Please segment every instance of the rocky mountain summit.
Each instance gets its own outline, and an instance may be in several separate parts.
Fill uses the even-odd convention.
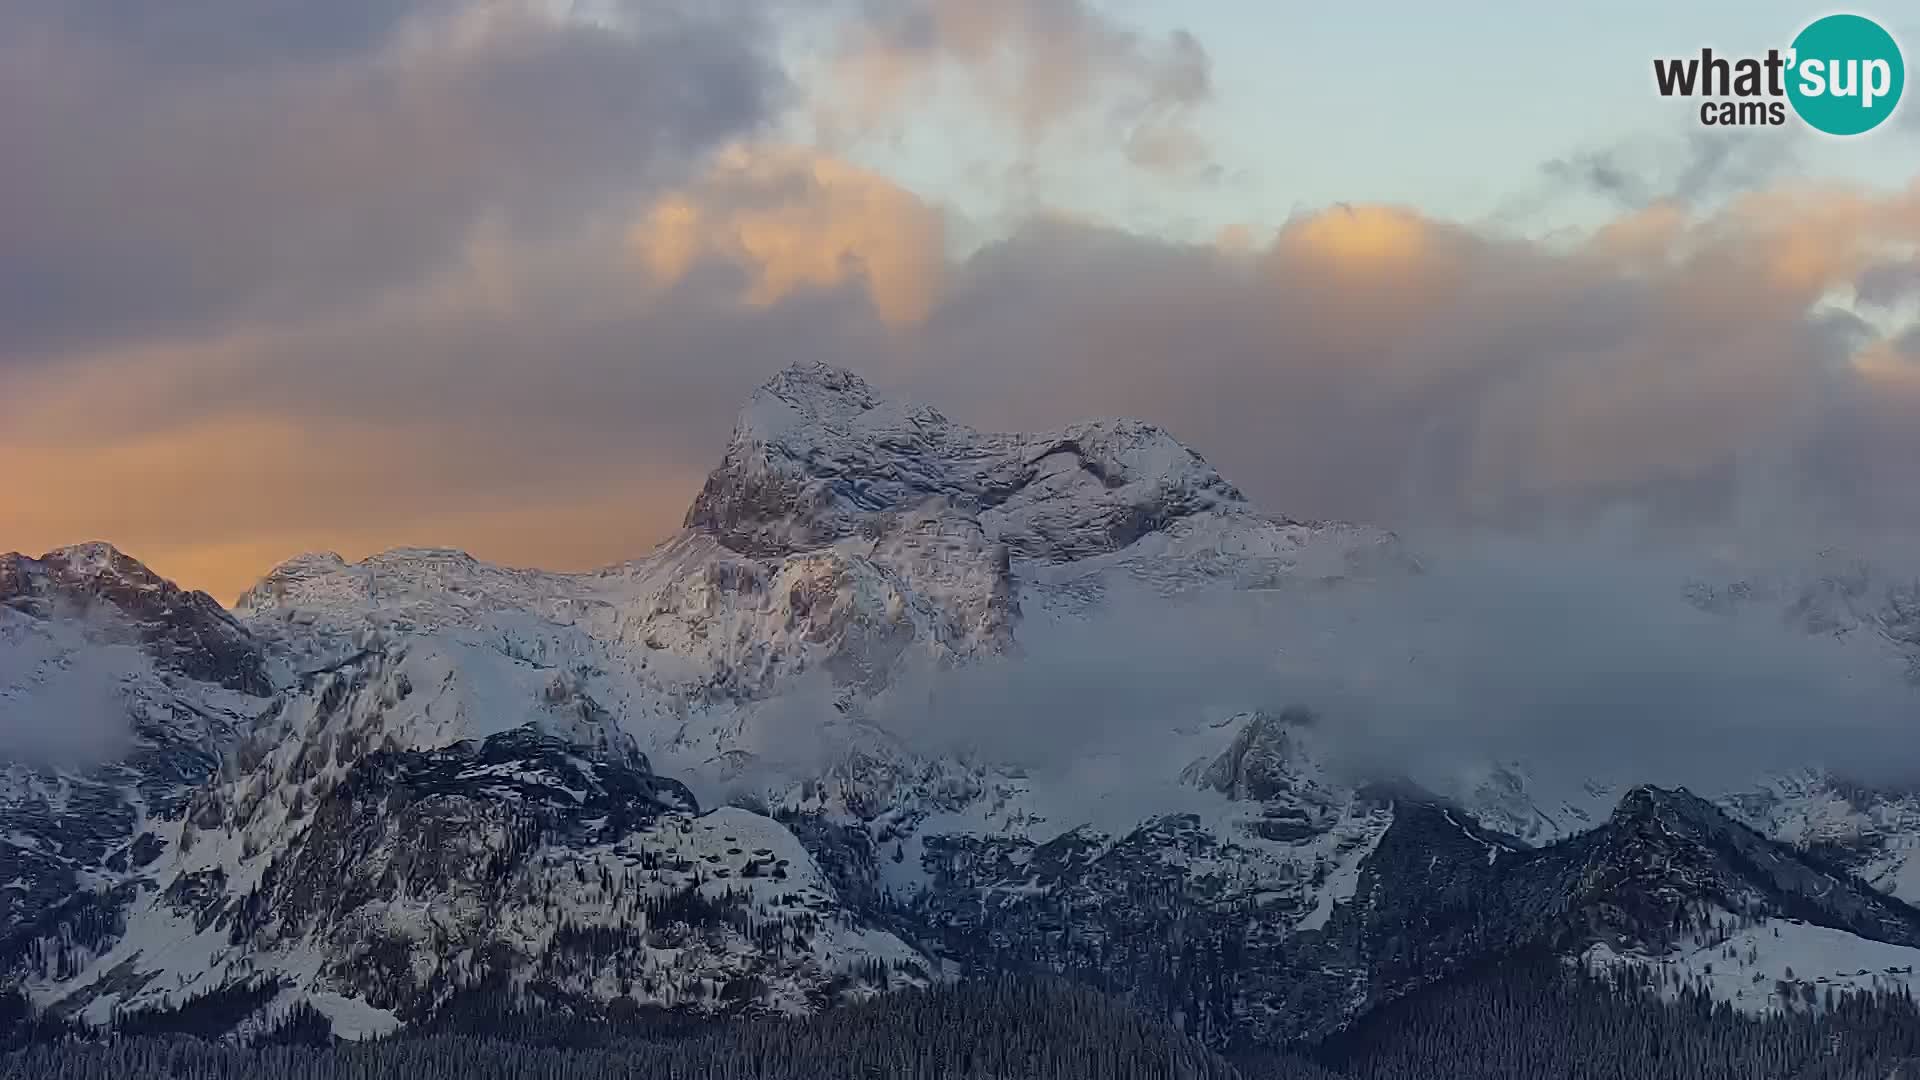
[[[0,554],[0,604],[30,617],[88,624],[96,636],[118,638],[136,645],[164,669],[185,678],[258,697],[271,694],[272,682],[261,649],[239,622],[205,592],[183,590],[106,543],[95,542],[58,549],[33,560],[18,553]]]
[[[1100,420],[1041,435],[983,434],[925,407],[888,402],[854,374],[815,364],[782,371],[756,393],[678,533],[649,555],[586,574],[499,567],[452,549],[400,548],[354,562],[323,552],[283,562],[227,612],[101,544],[0,561],[0,708],[19,731],[54,729],[81,713],[100,721],[94,746],[20,747],[0,811],[0,961],[38,1004],[96,1025],[188,1007],[208,995],[251,994],[247,1025],[304,1002],[349,1036],[426,1023],[473,997],[598,1015],[796,1013],[960,973],[1060,972],[1153,1005],[1217,1048],[1269,1046],[1323,1036],[1434,981],[1526,949],[1647,967],[1688,963],[1744,933],[1898,970],[1920,937],[1903,847],[1920,832],[1900,791],[1851,791],[1821,772],[1715,800],[1643,785],[1544,792],[1522,763],[1497,763],[1455,787],[1367,771],[1342,752],[1343,717],[1226,684],[1167,702],[1165,716],[1109,724],[1072,694],[1050,699],[1055,714],[1105,736],[1038,763],[912,723],[916,703],[945,695],[954,724],[990,729],[1016,710],[995,694],[1046,641],[1086,639],[1117,621],[1206,611],[1206,598],[1258,596],[1278,606],[1343,588],[1390,590],[1425,568],[1390,532],[1263,515],[1195,453],[1149,423]],[[1892,660],[1901,658],[1903,600],[1868,586],[1821,591]],[[1688,595],[1699,610],[1754,610],[1758,585]],[[979,672],[977,705],[942,679]],[[1781,599],[1811,634],[1833,620]],[[1750,942],[1742,977],[1773,961]]]
[[[1246,499],[1196,454],[1156,427],[1135,421],[1103,421],[1036,436],[981,433],[951,421],[932,408],[885,402],[853,373],[816,365],[788,369],[761,388],[743,413],[721,464],[710,476],[686,517],[687,528],[710,532],[735,551],[763,555],[812,550],[872,528],[876,516],[936,505],[977,517],[984,532],[1016,558],[1058,563],[1119,550],[1177,521],[1208,510],[1245,509]]]

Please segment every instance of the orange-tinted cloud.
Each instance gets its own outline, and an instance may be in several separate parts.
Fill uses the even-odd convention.
[[[1869,269],[1888,263],[1910,263],[1920,256],[1920,180],[1901,191],[1882,195],[1838,186],[1793,185],[1743,194],[1735,199],[1709,232],[1712,239],[1744,253],[1757,249],[1764,255],[1766,275],[1778,286],[1802,295],[1816,294],[1839,283],[1850,285]]]
[[[1920,326],[1910,330],[1906,338],[1882,338],[1872,342],[1854,354],[1851,361],[1852,368],[1861,378],[1880,391],[1903,395],[1920,395]]]
[[[770,305],[803,288],[830,288],[853,282],[866,292],[880,318],[901,326],[920,321],[937,301],[947,263],[944,214],[886,178],[818,152],[796,147],[740,145],[725,151],[693,186],[660,197],[633,227],[630,238],[635,253],[658,282],[675,283],[704,259],[726,260],[745,269],[751,282],[745,298],[754,306]]]
[[[752,385],[792,359],[843,362],[983,426],[1046,427],[1090,415],[1132,413],[1168,424],[1274,511],[1311,517],[1513,523],[1631,503],[1660,520],[1725,521],[1753,461],[1811,521],[1920,521],[1910,468],[1920,412],[1905,345],[1826,305],[1858,278],[1893,281],[1912,191],[1771,198],[1712,212],[1663,207],[1629,213],[1582,242],[1545,245],[1482,233],[1399,207],[1335,206],[1219,246],[1185,246],[1069,221],[1038,222],[964,259],[942,251],[938,213],[883,179],[797,149],[739,149],[722,156],[695,181],[647,200],[626,231],[529,232],[480,223],[441,269],[358,310],[88,353],[0,375],[0,466],[13,478],[0,547],[36,548],[102,536],[227,596],[280,557],[322,546],[353,554],[390,544],[452,544],[511,561],[578,567],[634,556],[675,525]],[[1820,259],[1803,256],[1809,221],[1829,233]]]
[[[981,254],[948,306],[974,319],[935,318],[949,336],[936,350],[967,373],[939,381],[961,395],[970,381],[1023,388],[982,406],[1029,424],[1069,418],[1048,403],[1071,397],[1086,411],[1146,413],[1186,435],[1263,501],[1289,513],[1379,520],[1530,521],[1629,503],[1660,520],[1725,524],[1756,483],[1780,489],[1777,501],[1838,529],[1864,520],[1920,522],[1914,486],[1884,483],[1885,470],[1856,469],[1857,486],[1833,475],[1833,461],[1897,458],[1904,448],[1885,424],[1857,425],[1864,369],[1850,362],[1866,331],[1831,300],[1870,276],[1886,289],[1905,279],[1885,272],[1911,260],[1913,188],[1893,191],[1777,189],[1712,210],[1668,202],[1629,212],[1583,239],[1538,243],[1473,230],[1396,207],[1336,206],[1291,220],[1248,263],[1249,232],[1223,252],[1127,240],[1111,232],[1060,230]]]

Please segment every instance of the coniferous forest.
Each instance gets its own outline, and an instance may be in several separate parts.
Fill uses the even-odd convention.
[[[1645,978],[1620,985],[1572,973],[1558,958],[1544,955],[1516,959],[1434,986],[1380,1010],[1315,1050],[1316,1059],[1350,1080],[1768,1080],[1920,1080],[1920,1011],[1905,993],[1823,999],[1765,1018],[1746,1016],[1688,986],[1661,998]]]
[[[243,1045],[185,1034],[212,1005],[172,1018],[143,1014],[127,1033],[89,1037],[10,1001],[0,1007],[9,1048],[0,1061],[0,1080],[601,1080],[616,1077],[706,1080],[1336,1080],[1920,1080],[1920,1012],[1906,994],[1857,995],[1762,1019],[1742,1016],[1687,989],[1663,999],[1648,984],[1620,985],[1575,974],[1551,957],[1519,958],[1440,984],[1379,1011],[1331,1040],[1287,1054],[1256,1052],[1221,1057],[1120,1000],[1059,980],[1008,977],[899,993],[799,1020],[759,1019],[706,1027],[673,1027],[470,1009],[423,1033],[365,1043],[332,1043],[318,1014],[296,1009]]]

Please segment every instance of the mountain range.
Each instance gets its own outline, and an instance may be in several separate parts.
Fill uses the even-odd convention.
[[[311,1007],[343,1038],[422,1028],[478,1000],[604,1016],[802,1015],[960,976],[1047,972],[1127,997],[1217,1049],[1275,1048],[1324,1040],[1430,985],[1540,949],[1597,972],[1646,971],[1751,1013],[1800,1007],[1802,987],[1872,992],[1913,986],[1920,934],[1920,793],[1807,766],[1700,793],[1613,777],[1551,784],[1533,762],[1491,758],[1464,772],[1358,767],[1344,751],[1339,704],[1185,693],[1123,695],[1149,722],[1103,723],[1116,695],[1080,696],[1029,669],[1061,641],[1099,648],[1111,626],[1174,627],[1244,597],[1283,607],[1355,589],[1391,597],[1434,565],[1390,531],[1266,515],[1199,456],[1150,423],[1102,420],[1036,436],[977,432],[927,407],[888,402],[851,372],[816,364],[786,369],[757,391],[677,534],[645,557],[585,574],[499,567],[450,549],[396,549],[356,562],[317,552],[283,562],[227,609],[101,542],[0,560],[0,723],[9,764],[0,787],[0,962],[6,981],[55,1016],[100,1027],[240,993],[235,1032]],[[1760,619],[1900,673],[1920,661],[1920,583],[1869,564],[1825,556],[1790,574],[1695,582],[1673,602],[1730,625]],[[1177,652],[1161,677],[1203,683],[1217,673]]]

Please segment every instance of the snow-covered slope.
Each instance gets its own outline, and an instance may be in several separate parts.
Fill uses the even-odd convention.
[[[1817,851],[1879,888],[1912,903],[1920,903],[1920,791],[1853,783],[1813,769],[1793,774],[1766,777],[1751,790],[1730,793],[1721,800],[1730,811],[1754,827],[1789,844]]]
[[[496,569],[450,552],[399,551],[350,569],[337,560],[301,559],[254,591],[299,599],[280,619],[235,620],[204,595],[185,593],[110,548],[95,546],[0,562],[0,707],[15,747],[0,814],[5,830],[5,962],[43,1003],[103,1023],[123,1009],[173,1008],[202,993],[270,978],[282,988],[272,1008],[303,999],[338,1019],[341,1032],[380,1032],[477,988],[699,1011],[811,1008],[880,983],[925,979],[922,957],[848,912],[792,834],[770,819],[728,807],[704,815],[685,786],[659,776],[602,697],[632,717],[681,693],[775,633],[756,623],[654,676],[655,632],[703,639],[709,597],[757,586],[804,605],[805,562],[770,582],[753,579],[760,568],[663,551],[644,572],[624,570],[586,579]],[[832,650],[834,612],[825,607],[779,626]],[[600,589],[645,610],[631,623],[595,592]],[[632,633],[638,662],[625,664],[622,633]]]
[[[107,545],[93,542],[41,555],[0,554],[0,857],[0,958],[16,959],[47,931],[69,944],[79,928],[58,932],[75,898],[90,890],[115,888],[161,857],[164,847],[150,824],[181,812],[190,794],[268,705],[269,663],[249,634],[207,595],[183,591]]]
[[[1757,1015],[1786,1010],[1816,1010],[1830,1006],[1836,996],[1855,993],[1879,994],[1920,991],[1920,949],[1877,941],[1795,919],[1747,919],[1723,912],[1714,915],[1712,925],[1693,932],[1670,954],[1655,957],[1617,953],[1606,943],[1595,944],[1583,957],[1593,969],[1605,971],[1625,965],[1647,969],[1664,991],[1690,987],[1704,988],[1713,1000],[1726,1002],[1742,1012]]]
[[[846,694],[876,688],[900,665],[948,663],[1004,643],[1004,626],[993,610],[1004,602],[994,567],[980,564],[977,537],[942,535],[936,522],[906,521],[886,545],[855,543],[767,562],[739,556],[703,534],[684,534],[643,560],[584,576],[505,570],[456,554],[402,550],[308,574],[323,562],[311,557],[281,568],[242,600],[251,627],[311,669],[352,654],[368,634],[435,634],[536,665],[568,671],[649,751],[676,766],[725,775],[794,736],[757,721],[771,698],[803,677],[818,675]],[[951,590],[935,598],[912,590],[883,560],[910,550],[930,568],[927,578],[950,583]]]
[[[169,851],[134,890],[103,897],[98,906],[122,931],[59,953],[35,950],[27,986],[46,1003],[99,1024],[123,1009],[167,1008],[221,987],[271,978],[290,999],[383,1026],[422,1019],[460,994],[487,989],[510,995],[703,1011],[812,1008],[887,977],[924,980],[924,961],[901,941],[852,917],[792,834],[769,818],[730,808],[704,815],[683,784],[655,774],[632,740],[571,675],[445,632],[368,640],[356,654],[291,686],[177,818],[155,824]]]

